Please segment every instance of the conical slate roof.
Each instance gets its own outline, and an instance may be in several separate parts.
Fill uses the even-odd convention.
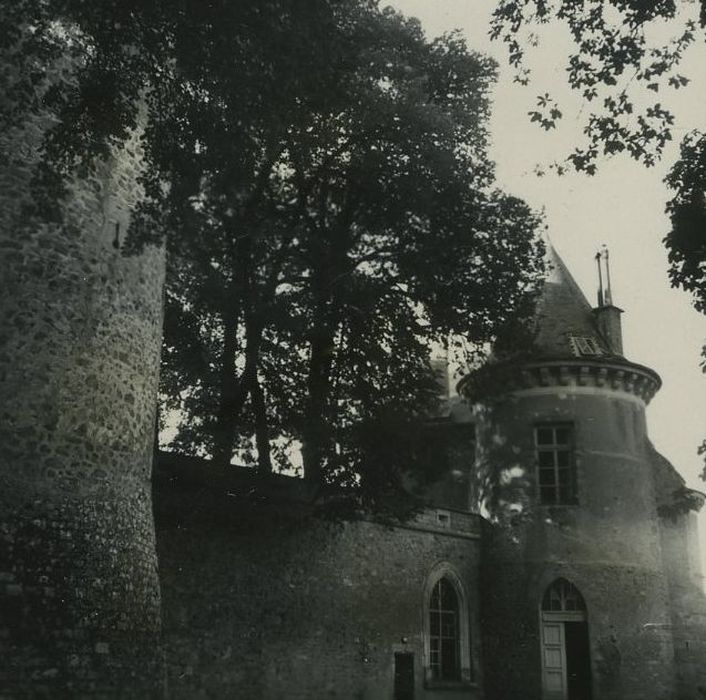
[[[548,272],[537,307],[532,352],[534,356],[544,358],[561,358],[593,355],[597,357],[619,357],[610,348],[600,331],[592,308],[578,285],[554,248],[549,244],[547,248],[548,264]]]
[[[608,372],[616,373],[609,386],[620,386],[626,391],[635,391],[648,402],[662,383],[654,370],[629,361],[623,356],[620,320],[621,309],[609,304],[604,303],[593,309],[558,254],[551,245],[547,245],[547,273],[529,323],[525,317],[514,323],[509,323],[499,332],[491,355],[486,364],[462,378],[458,386],[459,395],[475,400],[512,391],[519,379],[523,386],[536,381],[543,385],[551,382],[548,372],[556,370],[556,381],[560,384],[576,383],[585,385],[590,372],[605,371],[600,382],[596,378],[596,386],[604,386]],[[570,379],[568,373],[574,371],[574,380]],[[522,367],[521,378],[516,371]]]

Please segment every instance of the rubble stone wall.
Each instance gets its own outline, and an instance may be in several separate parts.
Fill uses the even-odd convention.
[[[137,181],[142,155],[137,137],[69,187],[62,224],[49,224],[28,212],[30,182],[47,118],[29,116],[23,125],[2,134],[0,148],[4,157],[0,169],[0,555],[0,696],[4,698],[158,698],[163,692],[163,658],[160,646],[159,589],[150,488],[162,319],[163,252],[152,247],[139,256],[125,257],[121,251],[131,212],[141,194]]]

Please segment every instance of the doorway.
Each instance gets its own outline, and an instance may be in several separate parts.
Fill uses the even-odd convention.
[[[414,658],[412,653],[394,653],[394,700],[414,700]]]
[[[541,617],[542,675],[543,700],[591,700],[591,671],[589,638],[586,606],[578,589],[565,579],[558,579],[548,587],[542,600]]]

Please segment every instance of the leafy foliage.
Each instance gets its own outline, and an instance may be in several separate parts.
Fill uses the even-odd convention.
[[[515,80],[525,86],[530,80],[530,72],[525,63],[525,45],[536,45],[538,40],[532,30],[533,26],[562,21],[568,28],[576,50],[568,58],[566,69],[568,86],[580,93],[589,107],[584,128],[585,143],[576,147],[559,170],[568,167],[594,175],[598,156],[624,152],[647,166],[655,165],[672,137],[673,115],[668,107],[657,101],[643,109],[637,107],[631,96],[639,88],[657,93],[669,89],[680,89],[689,84],[689,78],[677,72],[685,52],[695,42],[706,27],[706,2],[701,0],[700,9],[694,4],[692,12],[672,0],[611,0],[561,1],[533,0],[500,0],[494,12],[490,36],[506,43],[510,64],[516,69]],[[553,128],[561,115],[560,109],[546,95],[539,98],[540,106],[549,107],[530,112],[530,117],[545,129]],[[678,32],[666,45],[656,46],[649,41],[650,27],[670,20],[676,20]]]
[[[432,345],[462,350],[461,333],[476,349],[491,340],[497,328],[529,292],[540,274],[541,245],[534,239],[538,220],[522,202],[493,189],[493,169],[485,151],[488,90],[495,74],[491,62],[469,51],[457,34],[427,42],[418,24],[370,1],[305,0],[295,6],[283,0],[241,2],[193,0],[89,4],[79,0],[20,0],[8,15],[10,30],[0,48],[10,70],[10,85],[0,109],[1,125],[14,129],[29,114],[54,114],[37,178],[38,198],[50,209],[67,177],[87,171],[137,130],[146,165],[141,182],[145,196],[132,221],[125,254],[166,239],[169,255],[162,385],[164,416],[179,416],[174,447],[211,456],[225,465],[237,454],[263,471],[292,466],[300,445],[306,473],[376,509],[391,509],[408,491],[407,473],[426,462],[419,428],[433,413],[438,386],[428,363]]]
[[[193,439],[203,451],[218,449],[206,416],[216,416],[224,393],[222,351],[228,313],[236,307],[255,318],[252,324],[243,316],[232,328],[238,363],[226,374],[238,387],[239,400],[220,413],[229,418],[230,434],[247,453],[255,427],[247,423],[256,413],[252,390],[256,383],[265,388],[269,448],[280,466],[286,466],[295,445],[302,445],[305,472],[322,475],[325,483],[361,493],[369,501],[393,503],[404,481],[403,474],[420,466],[424,449],[411,437],[432,412],[438,389],[428,361],[432,344],[446,346],[450,335],[461,333],[477,344],[489,341],[500,322],[516,307],[539,275],[537,220],[524,204],[492,189],[492,169],[485,154],[486,93],[493,75],[492,65],[468,51],[456,34],[428,43],[416,23],[365,6],[349,15],[338,43],[349,51],[333,75],[337,89],[305,116],[289,110],[285,129],[264,128],[259,134],[277,156],[265,161],[256,208],[246,224],[237,223],[238,247],[216,262],[206,247],[188,250],[186,280],[174,277],[169,293],[180,321],[168,345],[165,391],[185,417],[176,442],[183,448]],[[199,193],[203,230],[228,230],[232,223],[228,205],[217,210],[211,190]],[[198,349],[181,343],[190,328],[199,330],[203,338]],[[201,321],[211,317],[217,299],[227,300],[214,327]],[[187,382],[182,367],[201,366]],[[199,279],[196,296],[182,291]],[[224,455],[229,461],[233,446],[225,444]],[[209,287],[214,273],[221,281]]]
[[[673,286],[679,286],[693,294],[696,308],[702,313],[706,313],[706,136],[695,132],[685,138],[681,146],[680,158],[673,167],[667,179],[667,183],[674,192],[674,196],[667,206],[671,222],[671,230],[664,240],[669,250],[670,278]]]
[[[695,132],[685,137],[681,145],[680,157],[671,170],[666,181],[675,194],[667,206],[672,228],[663,241],[669,250],[670,279],[673,286],[678,286],[692,294],[695,308],[702,313],[706,313],[706,135]],[[706,373],[706,345],[702,350],[702,369]],[[698,454],[706,457],[706,439],[699,448]],[[701,475],[706,481],[706,466]]]

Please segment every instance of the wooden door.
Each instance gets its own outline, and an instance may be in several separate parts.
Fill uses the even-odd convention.
[[[542,670],[543,700],[567,700],[568,696],[567,681],[567,670],[564,623],[559,621],[550,621],[542,620]]]

